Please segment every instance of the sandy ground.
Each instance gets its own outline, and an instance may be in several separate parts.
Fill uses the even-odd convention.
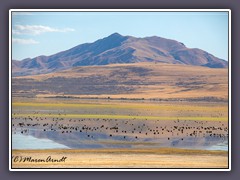
[[[227,152],[221,151],[190,150],[177,149],[171,148],[164,148],[160,149],[119,149],[75,150],[12,150],[12,168],[228,168],[228,156]],[[29,162],[31,161],[39,161],[37,162]],[[28,160],[24,159],[28,157]]]

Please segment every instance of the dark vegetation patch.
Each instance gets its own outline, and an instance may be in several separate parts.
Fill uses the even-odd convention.
[[[125,86],[120,84],[119,85],[117,81],[113,80],[108,80],[102,76],[92,76],[85,78],[86,77],[80,78],[68,78],[60,77],[50,78],[44,81],[36,81],[32,79],[27,80],[25,79],[13,79],[12,84],[13,93],[14,92],[35,92],[32,94],[38,94],[44,91],[51,92],[49,93],[55,94],[62,93],[66,94],[85,95],[96,94],[94,95],[105,94],[119,94],[129,92],[133,92],[134,88],[131,86]]]

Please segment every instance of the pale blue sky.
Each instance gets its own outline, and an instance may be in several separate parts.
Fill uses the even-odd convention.
[[[179,41],[183,43],[190,48],[200,48],[222,59],[228,60],[228,12],[12,12],[12,59],[21,60],[28,57],[32,58],[41,55],[51,55],[61,51],[69,49],[77,45],[88,42],[93,42],[101,38],[108,36],[113,33],[117,32],[123,35],[128,35],[137,37],[158,36]]]

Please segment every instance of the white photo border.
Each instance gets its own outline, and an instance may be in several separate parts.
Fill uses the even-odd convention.
[[[9,12],[9,171],[231,171],[231,9],[10,9]],[[228,12],[228,124],[229,128],[228,145],[228,168],[223,168],[219,169],[215,168],[193,168],[189,169],[185,168],[86,168],[28,168],[12,168],[12,124],[11,126],[12,118],[12,13],[15,12]]]

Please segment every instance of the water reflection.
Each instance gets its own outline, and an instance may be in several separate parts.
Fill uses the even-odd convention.
[[[176,120],[172,121],[167,120],[125,119],[87,118],[45,117],[30,116],[26,117],[17,117],[12,120],[13,147],[17,148],[36,149],[46,148],[50,149],[67,147],[72,149],[89,148],[148,148],[171,147],[197,149],[218,149],[225,150],[228,145],[228,127],[227,122],[215,121]],[[38,140],[42,141],[37,144]]]
[[[72,149],[95,148],[151,148],[170,147],[192,149],[220,150],[228,151],[228,138],[209,137],[185,137],[183,141],[182,138],[174,137],[169,140],[169,139],[165,137],[161,138],[161,137],[156,138],[152,137],[139,137],[137,140],[134,136],[128,135],[123,136],[119,135],[109,136],[109,134],[92,132],[84,133],[75,132],[62,134],[61,132],[55,131],[44,131],[37,129],[29,129],[27,134],[23,135],[20,130],[15,132],[12,137],[12,148],[15,149]]]

